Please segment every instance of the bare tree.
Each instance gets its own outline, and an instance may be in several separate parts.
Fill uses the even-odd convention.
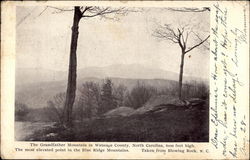
[[[188,26],[182,27],[177,27],[175,28],[168,24],[163,24],[165,25],[159,25],[157,29],[154,30],[153,36],[154,36],[161,39],[167,40],[175,44],[178,44],[181,49],[181,60],[179,78],[179,83],[178,96],[181,101],[182,98],[182,85],[183,75],[184,61],[185,55],[194,49],[202,45],[210,36],[210,35],[203,39],[196,33],[190,28]],[[192,45],[188,45],[188,41],[191,39],[189,38],[196,39],[196,42]]]
[[[72,126],[72,111],[75,99],[77,70],[77,54],[76,56],[78,38],[79,32],[79,23],[81,19],[83,19],[87,20],[88,18],[97,17],[114,20],[119,20],[120,16],[124,16],[129,12],[136,12],[136,10],[132,9],[128,9],[123,7],[115,8],[110,7],[88,6],[76,6],[73,8],[60,8],[52,6],[46,6],[39,14],[38,16],[41,16],[48,8],[53,9],[53,13],[59,13],[68,11],[72,11],[74,12],[73,21],[72,32],[71,36],[70,55],[69,61],[68,78],[65,102],[63,112],[63,120],[62,122],[64,127],[68,128]],[[17,25],[18,26],[23,23],[23,22],[36,8],[36,6],[33,10],[18,22]]]
[[[124,8],[99,7],[95,6],[75,6],[73,10],[74,12],[72,31],[71,39],[70,54],[69,62],[68,77],[66,96],[63,115],[63,123],[66,128],[71,127],[72,125],[72,111],[75,99],[76,89],[77,65],[77,46],[79,31],[79,23],[81,19],[87,19],[92,17],[96,17],[98,16],[102,18],[118,20],[120,15],[126,15],[128,10]],[[72,9],[66,9],[53,7],[49,7],[55,9],[57,12],[72,11]]]

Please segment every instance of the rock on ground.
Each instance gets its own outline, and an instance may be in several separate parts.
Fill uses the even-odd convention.
[[[134,109],[129,107],[123,106],[121,107],[119,107],[107,112],[107,113],[104,114],[105,117],[109,117],[124,116],[128,116],[134,112]]]

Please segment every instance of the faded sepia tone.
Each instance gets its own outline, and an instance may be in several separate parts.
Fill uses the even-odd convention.
[[[208,142],[208,135],[209,80],[208,76],[209,60],[209,35],[210,11],[209,7],[197,8],[117,8],[97,6],[67,7],[17,7],[16,44],[16,65],[15,134],[16,140],[35,141],[41,141],[128,142]],[[76,45],[76,70],[68,68],[69,54]],[[78,8],[82,17],[78,24],[78,37],[74,37],[74,25],[71,29],[73,17],[75,24]],[[75,91],[71,89],[72,80],[75,73],[77,78]],[[66,106],[72,106],[69,111]],[[74,64],[70,57],[70,64]],[[67,73],[69,80],[67,84]]]
[[[43,3],[31,2],[15,3],[4,3],[4,11],[2,15],[3,23],[1,27],[4,31],[1,35],[1,65],[1,157],[14,159],[19,158],[35,158],[96,159],[100,158],[117,159],[123,158],[184,159],[223,159],[227,158],[246,159],[249,155],[248,123],[249,113],[247,105],[249,82],[246,68],[249,64],[247,50],[249,33],[245,31],[248,27],[249,4],[233,2],[194,2],[190,3],[180,2],[125,2],[66,2],[49,2]],[[227,85],[229,98],[225,99],[224,106],[228,105],[228,109],[214,107],[223,102]],[[226,55],[224,61],[220,55],[217,62],[215,47],[219,38],[218,54]],[[215,32],[218,22],[228,22],[219,24],[219,32]],[[79,150],[70,150],[73,146],[78,146]],[[224,29],[228,34],[228,40],[224,34]],[[235,96],[231,92],[246,96]],[[242,42],[236,48],[237,42]],[[237,58],[239,64],[232,58]],[[59,148],[54,145],[65,146]],[[227,100],[231,98],[236,101]],[[235,63],[238,68],[234,68]]]

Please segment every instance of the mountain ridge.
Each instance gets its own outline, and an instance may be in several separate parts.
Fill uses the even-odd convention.
[[[128,65],[120,64],[114,64],[116,65],[111,65],[103,67],[93,67],[79,68],[77,71],[77,78],[78,80],[83,78],[92,77],[101,78],[103,79],[108,77],[112,77],[130,79],[160,79],[173,80],[178,81],[179,75],[179,74],[174,72],[168,71],[161,69],[156,68],[148,67],[138,64],[132,64]],[[29,83],[45,82],[67,80],[67,75],[68,77],[67,71],[57,71],[49,69],[35,68],[17,68],[16,71],[16,85],[21,85]],[[193,77],[185,75],[184,76],[184,81],[196,80],[203,81],[207,81],[206,79],[198,77]]]
[[[56,94],[61,93],[66,91],[66,89],[67,81],[53,81],[49,82],[40,82],[16,86],[15,95],[15,100],[21,103],[27,104],[29,108],[41,108],[46,107],[47,103],[47,101],[51,100]],[[122,85],[126,86],[128,90],[130,90],[139,82],[144,84],[147,85],[153,86],[159,89],[171,85],[177,85],[178,81],[154,79],[156,80],[150,79],[135,79],[113,78],[109,78],[111,79],[113,84],[117,86],[121,84]],[[100,85],[100,87],[103,82],[103,79],[99,78],[93,78],[88,77],[90,78],[79,79],[77,83],[77,94],[79,93],[79,89],[81,88],[83,83],[90,81],[94,82]]]

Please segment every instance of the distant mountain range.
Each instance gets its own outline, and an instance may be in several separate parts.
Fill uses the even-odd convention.
[[[66,81],[52,81],[50,82],[41,82],[26,84],[16,86],[15,100],[22,103],[26,104],[30,108],[39,108],[46,107],[48,101],[53,99],[54,96],[59,93],[65,92],[67,83]],[[178,82],[176,81],[171,80],[155,79],[133,79],[115,78],[111,77],[112,83],[116,86],[117,86],[121,84],[125,86],[129,90],[130,90],[139,82],[148,86],[152,86],[160,90],[166,87],[166,88],[170,86],[178,86]],[[91,81],[97,83],[101,86],[102,82],[103,84],[103,79],[97,78],[82,78],[84,79],[79,79],[77,83],[77,90],[78,88],[77,95],[79,90],[84,82]]]
[[[128,90],[132,89],[139,81],[147,85],[153,86],[158,89],[161,89],[169,86],[178,85],[178,74],[173,72],[166,71],[159,69],[154,69],[146,67],[139,65],[111,65],[113,66],[101,67],[91,67],[82,69],[78,69],[77,80],[77,89],[81,88],[82,84],[87,81],[92,81],[97,83],[102,84],[104,78],[108,77],[111,78],[113,84],[117,85],[121,84],[126,86]],[[15,99],[20,102],[27,104],[31,108],[41,108],[47,106],[47,101],[52,99],[55,95],[61,92],[65,92],[67,83],[67,71],[56,71],[41,69],[16,69],[16,90]],[[195,80],[199,81],[203,79],[191,77],[184,77],[185,80]]]
[[[120,65],[112,65],[104,67],[89,67],[77,70],[77,78],[80,79],[91,77],[100,78],[113,77],[131,79],[162,79],[173,80],[178,81],[179,74],[177,73],[172,72],[154,68],[146,67],[142,65],[136,64],[126,65],[122,65],[118,64]],[[36,69],[32,68],[17,68],[16,71],[16,86],[31,83],[46,82],[67,80],[67,71],[55,71],[46,69],[42,69],[38,68]],[[185,76],[184,77],[184,81],[197,80],[203,80],[203,79],[195,77]]]

